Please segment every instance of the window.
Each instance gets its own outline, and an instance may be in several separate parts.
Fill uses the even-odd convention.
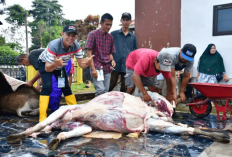
[[[226,35],[232,35],[232,3],[229,4],[219,5],[214,6],[213,9],[213,36]]]

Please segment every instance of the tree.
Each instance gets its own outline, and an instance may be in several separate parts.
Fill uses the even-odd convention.
[[[1,36],[5,38],[5,42],[8,43],[17,43],[24,42],[25,38],[24,39],[25,35],[23,31],[22,33],[19,29],[21,27],[18,25],[16,21],[14,22],[16,23],[12,23],[12,26],[7,27],[9,28],[4,29],[2,28],[0,33],[0,37]]]
[[[5,38],[1,36],[0,37],[0,64],[17,64],[16,61],[16,57],[20,54],[18,52],[23,52],[22,51],[22,46],[18,43],[5,43]],[[18,51],[17,53],[17,51],[14,50],[18,50]]]
[[[0,37],[0,46],[3,46],[1,45],[5,44],[5,38],[1,36]]]
[[[57,18],[61,25],[61,23],[63,14],[62,11],[62,6],[58,4],[58,1],[56,0],[35,0],[31,3],[33,3],[32,7],[35,8],[29,11],[29,12],[33,17],[35,20],[34,22],[36,23],[41,20],[43,20],[48,23],[46,24],[49,26],[51,26],[55,24],[55,21]]]
[[[15,43],[6,43],[2,45],[5,46],[6,46],[10,48],[11,50],[16,51],[20,53],[23,53],[23,48],[21,44],[17,42]]]
[[[12,50],[10,47],[6,46],[0,46],[0,64],[15,64],[17,63],[16,61],[16,57],[20,54],[17,52]]]
[[[86,41],[88,33],[92,31],[92,30],[96,30],[97,29],[99,25],[99,22],[100,16],[98,15],[95,16],[89,15],[83,20],[85,21],[80,20],[76,23],[77,27],[78,35],[78,39],[79,41],[83,40],[81,41]]]
[[[58,19],[55,20],[55,25],[48,28],[47,29],[44,33],[44,36],[42,38],[42,42],[43,46],[47,46],[50,41],[61,37],[61,34],[63,27],[58,25]]]
[[[62,25],[65,26],[69,24],[76,25],[76,23],[80,21],[81,20],[74,20],[76,21],[65,19],[62,21]]]
[[[22,52],[22,46],[15,46],[21,42],[22,44],[25,40],[25,35],[26,31],[22,32],[23,31],[20,31],[21,26],[24,26],[25,24],[25,15],[29,12],[19,5],[14,5],[7,8],[8,12],[7,13],[8,17],[5,20],[13,26],[6,28],[8,29],[3,29],[0,31],[4,34],[0,34],[1,35],[5,37],[6,41],[8,44],[11,43],[13,43],[9,45],[16,47],[15,48],[16,50]]]
[[[33,45],[28,49],[31,50],[35,48],[39,45],[46,46],[46,44],[52,40],[53,39],[51,30],[52,31],[53,31],[52,27],[55,26],[59,25],[60,26],[64,19],[63,20],[62,14],[63,16],[62,10],[62,6],[58,4],[58,1],[56,0],[34,0],[32,5],[33,9],[29,11],[30,15],[34,18],[34,21],[28,24],[31,29],[31,33],[34,39],[32,41]],[[42,20],[45,22],[46,29],[44,30],[44,34],[40,31],[42,30],[38,30],[39,28],[37,23]],[[44,41],[41,41],[41,37],[38,41],[39,36],[38,35],[39,32],[47,37],[48,34],[48,41],[46,41],[42,39]]]
[[[1,36],[0,37],[0,47],[9,47],[10,49],[14,51],[18,51],[19,53],[23,53],[23,49],[22,51],[23,48],[20,43],[16,42],[17,43],[7,43],[5,42],[5,38]]]
[[[43,38],[44,33],[46,30],[47,29],[46,24],[44,21],[45,20],[39,20],[41,21],[37,22],[37,26],[35,30],[34,28],[34,32],[33,30],[32,35],[34,37],[32,41],[35,45],[36,42],[36,44],[42,46],[43,48],[42,40],[42,36]]]
[[[16,21],[19,26],[23,26],[25,23],[25,14],[27,11],[28,10],[24,10],[20,5],[15,5],[11,6],[7,8],[8,12],[7,13],[8,17],[5,19],[8,23],[13,24],[14,24]]]

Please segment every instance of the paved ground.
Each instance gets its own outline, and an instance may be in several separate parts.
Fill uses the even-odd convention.
[[[232,157],[232,142],[231,142],[228,144],[224,144],[216,142],[213,142],[210,146],[205,149],[199,156],[200,157]],[[225,129],[230,129],[232,128],[232,124],[231,122],[226,125]],[[230,134],[230,136],[232,140],[232,135],[230,132],[229,136]]]

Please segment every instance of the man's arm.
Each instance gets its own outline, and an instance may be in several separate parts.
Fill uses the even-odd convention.
[[[111,52],[110,57],[111,62],[113,69],[116,65],[116,62],[114,61],[113,54]]]
[[[98,77],[98,75],[95,67],[94,64],[93,58],[92,58],[92,62],[90,66],[91,68],[91,72],[93,77],[96,78]],[[87,49],[87,55],[88,57],[92,57],[92,55],[93,50],[89,49]]]
[[[33,79],[27,82],[28,87],[29,86],[33,86],[34,83],[40,78],[40,74],[38,70],[37,71],[37,72]]]
[[[116,66],[116,62],[114,61],[113,54],[114,53],[116,52],[113,38],[112,37],[111,44],[111,51],[110,49],[111,52],[109,57],[110,57],[112,67],[111,68],[111,69],[115,69],[113,68]]]
[[[171,89],[173,96],[174,101],[176,102],[177,97],[176,92],[176,77],[175,70],[173,67],[171,70]]]
[[[36,89],[39,91],[41,91],[42,81],[42,79],[39,79],[39,83],[37,84]]]
[[[135,71],[132,76],[133,81],[136,86],[140,91],[143,95],[143,100],[147,102],[152,101],[151,97],[149,95],[145,89],[140,78],[140,74],[139,76]]]
[[[168,101],[172,101],[173,99],[172,95],[173,96],[172,88],[171,77],[170,79],[166,79],[167,91],[167,97]]]
[[[78,65],[82,68],[86,68],[92,65],[93,61],[93,59],[94,55],[90,56],[92,57],[87,57],[83,59],[84,58],[78,59],[77,58]]]
[[[181,101],[184,101],[186,98],[184,92],[187,85],[189,81],[190,77],[190,73],[187,73],[185,71],[182,79],[182,83],[179,95],[180,95]]]

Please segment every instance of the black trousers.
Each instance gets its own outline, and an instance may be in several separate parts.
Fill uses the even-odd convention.
[[[121,75],[121,86],[120,91],[122,92],[126,92],[125,79],[125,77],[124,77],[126,73],[120,72],[118,72],[112,71],[111,76],[110,84],[109,91],[112,91],[116,85],[118,80],[118,76]]]
[[[61,70],[55,70],[52,72],[46,72],[45,69],[45,62],[42,62],[40,59],[38,62],[38,69],[40,73],[41,77],[43,83],[41,93],[40,91],[40,95],[50,96],[52,88],[52,75],[54,75],[57,81],[58,79],[58,77],[61,76]],[[72,93],[71,89],[69,85],[68,78],[65,68],[64,66],[63,68],[62,68],[65,79],[65,87],[61,89],[65,97],[66,96],[71,95]]]

